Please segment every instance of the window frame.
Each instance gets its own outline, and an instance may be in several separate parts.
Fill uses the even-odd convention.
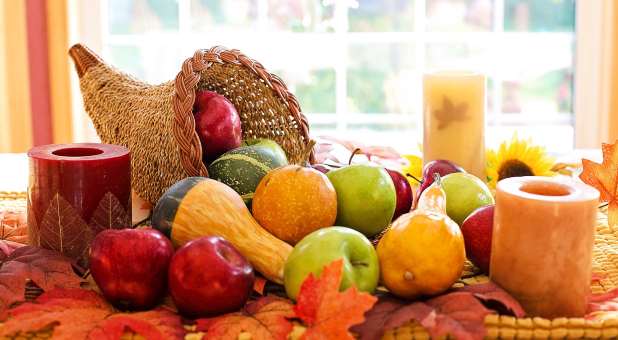
[[[539,123],[559,124],[572,123],[575,131],[575,148],[598,147],[601,141],[605,141],[608,133],[604,127],[609,119],[609,94],[610,86],[607,72],[610,61],[612,18],[610,14],[613,0],[587,1],[576,1],[576,18],[573,107],[574,115],[569,117],[543,117]],[[96,51],[105,51],[108,36],[102,32],[107,32],[107,0],[93,0],[87,1],[69,0],[71,36],[71,43],[83,42]],[[377,118],[369,114],[350,113],[347,109],[347,64],[343,58],[335,58],[333,65],[335,72],[336,111],[333,116],[337,127],[336,133],[344,131],[348,122],[375,122]],[[347,8],[337,5],[334,11],[335,23],[344,27],[337,27],[333,33],[302,33],[310,39],[318,39],[321,34],[331,34],[339,48],[347,48],[347,41],[375,41],[381,33],[345,32],[347,25]],[[415,32],[395,33],[387,33],[396,43],[406,34],[406,41],[413,39],[415,44],[425,45],[428,40],[436,39],[449,41],[464,33],[416,33],[425,29],[425,1],[415,1]],[[89,118],[83,108],[81,96],[73,96],[73,135],[80,140],[91,140],[97,136]],[[486,117],[488,124],[509,122],[509,120],[538,120],[534,115],[518,114],[518,118],[511,118],[502,114],[494,115],[490,114]],[[504,0],[494,0],[494,26],[502,28]],[[425,55],[422,48],[416,48],[416,69],[425,69]],[[333,118],[323,114],[308,115],[310,122],[325,123],[333,122]],[[409,120],[408,114],[394,114],[384,113],[380,121],[391,122],[399,118]],[[229,39],[231,47],[235,39],[246,36],[244,32],[223,33],[222,39]],[[502,96],[501,86],[495,86],[493,91],[488,91],[488,96],[494,97],[494,102]],[[517,32],[504,32],[500,30],[487,33],[492,35],[492,39],[499,39],[501,34],[517,35]],[[179,0],[179,14],[181,18],[186,11],[188,0]],[[114,43],[132,43],[131,36],[114,37]],[[72,89],[79,94],[78,77],[72,76]],[[422,126],[422,114],[418,112],[413,119],[417,126]],[[272,33],[280,39],[298,33]],[[418,102],[422,99],[422,93],[416,90],[413,95]],[[180,20],[180,31],[191,29],[181,24],[187,20]],[[599,100],[588,100],[598,94]],[[415,88],[422,89],[420,82]],[[257,0],[263,4],[268,0]],[[501,81],[494,76],[494,81]],[[146,39],[156,39],[152,36]]]

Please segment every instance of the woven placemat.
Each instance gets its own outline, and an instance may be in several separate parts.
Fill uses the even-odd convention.
[[[516,318],[508,316],[490,315],[486,317],[485,322],[489,339],[577,339],[581,338],[592,339],[618,339],[618,312],[609,312],[598,319],[590,320],[579,318],[559,318],[551,320],[540,318]],[[599,213],[593,260],[593,271],[601,279],[592,283],[592,292],[596,294],[606,292],[618,286],[618,226],[608,227],[605,213]],[[385,333],[384,339],[430,339],[429,334],[418,323],[411,323]],[[25,208],[26,193],[12,193],[0,192],[0,212],[7,207]],[[485,282],[489,279],[483,275],[474,275],[474,268],[468,263],[459,284],[476,284]],[[51,335],[51,328],[34,333],[19,334],[15,339],[49,339]],[[200,334],[191,333],[185,338],[192,339],[200,339]],[[126,334],[125,339],[138,339],[141,337]]]

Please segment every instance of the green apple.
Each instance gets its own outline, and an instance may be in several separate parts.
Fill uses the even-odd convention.
[[[323,268],[338,259],[343,259],[342,279],[340,287],[342,291],[354,285],[361,291],[372,293],[378,284],[379,276],[379,263],[375,249],[369,240],[362,234],[352,229],[343,227],[327,227],[315,231],[307,235],[296,245],[286,261],[284,269],[284,284],[287,295],[295,301],[303,281],[312,273],[318,277],[321,273]]]
[[[335,188],[337,195],[337,216],[335,224],[352,228],[359,231],[368,237],[376,235],[389,225],[396,207],[396,193],[394,185],[387,171],[383,167],[356,164],[329,171],[327,175]]]
[[[448,216],[453,220],[460,225],[470,214],[478,208],[495,203],[491,192],[485,183],[475,176],[468,173],[452,173],[441,178],[442,186],[446,194],[446,208]]]

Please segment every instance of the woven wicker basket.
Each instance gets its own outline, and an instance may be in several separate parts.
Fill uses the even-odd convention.
[[[132,170],[133,188],[139,195],[154,204],[167,188],[179,180],[188,176],[207,176],[208,172],[202,161],[202,148],[195,129],[195,122],[192,112],[196,89],[207,89],[223,95],[233,103],[240,115],[244,138],[269,138],[278,142],[286,152],[290,163],[302,164],[313,160],[313,143],[309,137],[309,126],[294,95],[289,92],[281,79],[267,72],[261,64],[247,57],[237,50],[230,50],[220,47],[197,51],[194,56],[185,60],[175,80],[158,85],[146,84],[105,64],[100,58],[85,46],[77,44],[69,50],[78,74],[85,108],[92,120],[101,140],[106,143],[123,145],[129,148],[132,154]]]

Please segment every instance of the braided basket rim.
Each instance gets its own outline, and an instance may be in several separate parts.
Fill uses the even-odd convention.
[[[181,163],[188,176],[201,176],[208,177],[208,171],[202,160],[202,149],[201,142],[195,128],[195,119],[193,115],[193,106],[195,101],[197,86],[201,78],[201,73],[209,68],[213,63],[238,65],[246,68],[261,79],[283,102],[300,129],[300,134],[304,139],[307,149],[306,153],[310,164],[314,163],[313,143],[309,136],[309,124],[307,119],[301,111],[300,106],[295,96],[290,92],[282,79],[275,75],[270,73],[258,62],[248,57],[236,49],[231,49],[221,46],[215,46],[208,49],[198,49],[193,56],[184,61],[181,69],[174,80],[174,87],[172,103],[174,114],[173,134],[178,145]]]

